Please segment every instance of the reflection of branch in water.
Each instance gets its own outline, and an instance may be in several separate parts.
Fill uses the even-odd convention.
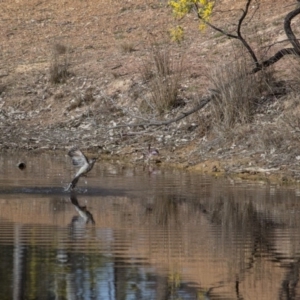
[[[298,288],[297,288],[299,281],[299,279],[300,259],[296,260],[298,261],[289,264],[287,268],[288,271],[282,281],[280,290],[279,295],[279,299],[299,299],[299,295],[297,295],[297,292]]]
[[[86,224],[90,223],[95,224],[95,222],[93,218],[93,215],[87,210],[86,206],[80,206],[79,204],[75,193],[71,193],[70,198],[71,201],[78,213],[80,217],[84,220]]]
[[[241,296],[240,295],[240,291],[239,287],[240,285],[240,281],[238,277],[237,278],[235,284],[235,289],[237,298],[235,298],[239,300],[242,299],[244,298]]]

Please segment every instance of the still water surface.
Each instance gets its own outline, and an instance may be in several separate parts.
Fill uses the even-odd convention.
[[[294,188],[284,188],[263,184],[249,184],[223,179],[219,179],[171,170],[149,170],[142,167],[128,168],[118,164],[97,163],[87,178],[80,179],[76,193],[70,194],[64,190],[74,174],[69,158],[61,153],[54,155],[16,155],[0,154],[0,299],[159,299],[300,299],[299,273],[300,261],[300,191]],[[20,159],[26,161],[28,167],[21,172],[16,166]]]

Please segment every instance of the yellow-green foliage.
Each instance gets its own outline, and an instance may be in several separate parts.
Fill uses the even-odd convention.
[[[177,18],[183,18],[186,14],[190,12],[193,6],[195,6],[198,10],[198,16],[200,21],[199,28],[202,31],[205,27],[205,23],[208,22],[213,10],[215,0],[170,0],[169,3],[173,11],[174,16]]]
[[[172,7],[173,13],[176,18],[180,18],[184,17],[187,13],[189,13],[194,3],[194,1],[186,0],[170,0],[168,4]]]
[[[170,29],[170,32],[171,40],[175,42],[180,43],[183,39],[183,28],[181,26],[177,26],[174,28]]]
[[[207,21],[208,21],[212,13],[214,5],[214,1],[208,0],[199,0],[200,6],[198,12],[202,19],[202,20]]]

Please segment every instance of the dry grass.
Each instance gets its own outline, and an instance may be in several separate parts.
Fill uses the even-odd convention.
[[[170,75],[171,74],[172,66],[172,62],[170,54],[170,49],[167,47],[161,47],[158,45],[151,44],[151,58],[153,63],[155,67],[156,73],[159,77],[166,77]]]
[[[262,127],[260,132],[258,134],[258,140],[259,140],[263,150],[267,152],[274,152],[279,149],[284,145],[287,138],[286,132],[282,131],[284,130],[279,130],[279,127],[274,124],[267,124]]]
[[[299,142],[300,140],[300,98],[298,93],[291,92],[287,97],[286,97],[284,110],[283,108],[282,113],[281,119],[282,121],[280,128],[279,127],[280,131],[284,131],[282,130],[285,129],[285,131],[289,133],[289,135],[294,142]]]
[[[250,69],[246,60],[242,58],[233,61],[216,69],[211,73],[210,78],[213,85],[213,90],[217,92],[214,100],[212,103],[213,118],[215,127],[224,131],[232,130],[233,127],[237,124],[244,124],[250,122],[256,110],[259,101],[264,93],[265,93],[271,89],[272,73],[263,71],[256,74],[249,74]]]
[[[182,58],[178,57],[172,56],[169,47],[163,47],[152,45],[150,58],[151,60],[144,64],[143,68],[141,71],[143,79],[146,83],[149,90],[149,106],[161,113],[177,106],[178,102],[178,95],[180,84],[182,80]]]
[[[135,51],[135,48],[133,43],[131,42],[126,41],[120,44],[120,49],[122,53],[130,53]]]
[[[69,58],[68,60],[69,54],[69,49],[64,45],[56,43],[53,47],[52,52],[50,68],[49,73],[50,71],[50,82],[54,84],[64,83],[70,74],[68,70],[69,64]]]
[[[6,87],[4,84],[0,84],[0,95],[5,91]]]

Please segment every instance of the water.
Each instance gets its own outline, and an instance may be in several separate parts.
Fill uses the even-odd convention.
[[[249,184],[226,179],[217,179],[178,171],[154,169],[150,171],[142,167],[130,168],[119,164],[97,163],[87,178],[80,179],[76,193],[70,194],[64,190],[75,172],[64,152],[54,155],[22,154],[0,154],[0,299],[191,299],[300,299],[299,277],[300,257],[300,213],[299,190],[292,188],[281,188],[261,183]],[[22,171],[17,168],[17,162],[25,160],[28,167]]]

